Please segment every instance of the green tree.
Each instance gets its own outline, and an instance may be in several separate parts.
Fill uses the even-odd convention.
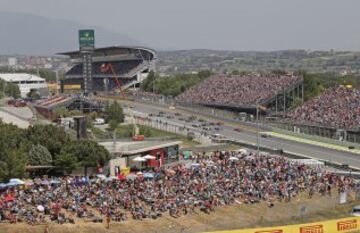
[[[26,156],[25,154],[22,150],[16,149],[9,151],[2,156],[0,162],[0,178],[1,182],[7,182],[12,178],[22,178],[25,172],[26,160]]]
[[[40,99],[40,95],[39,94],[35,89],[31,89],[30,92],[27,93],[27,97],[33,99],[33,100]]]
[[[231,74],[234,75],[240,75],[240,71],[238,70],[233,70]]]
[[[0,80],[0,98],[1,100],[4,96],[5,98],[5,90],[6,82],[4,80]]]
[[[20,90],[18,86],[18,85],[11,83],[6,83],[5,90],[5,94],[10,97],[13,97],[15,99],[20,98]]]
[[[76,141],[65,144],[61,151],[60,156],[61,160],[69,161],[69,157],[75,158],[77,163],[81,166],[86,168],[89,167],[104,166],[105,164],[111,157],[109,153],[105,148],[94,141],[88,140],[80,140]],[[59,160],[57,160],[56,164],[59,164]]]
[[[111,105],[106,106],[105,111],[106,121],[109,123],[111,123],[111,129],[114,130],[120,123],[124,122],[124,117],[123,110],[121,106],[117,101],[113,101]]]
[[[24,151],[27,151],[27,148],[29,148],[29,143],[25,136],[25,130],[21,129],[14,125],[10,124],[5,124],[0,121],[0,178],[1,182],[7,182],[9,178],[17,177],[21,177],[25,171],[26,157]]]
[[[32,146],[29,152],[28,159],[28,164],[31,165],[50,165],[52,162],[52,157],[50,153],[47,148],[41,145],[32,145]]]
[[[29,143],[26,138],[25,130],[21,129],[16,126],[11,124],[7,124],[0,122],[0,159],[11,151],[11,150],[23,148],[27,148],[29,147]]]
[[[62,147],[68,143],[70,142],[70,136],[62,129],[53,125],[36,125],[28,128],[26,132],[27,138],[34,144],[40,144],[46,147],[53,156],[55,156],[59,154]]]
[[[151,72],[146,80],[142,83],[141,89],[148,92],[153,92],[167,96],[176,96],[180,94],[185,91],[192,86],[197,84],[203,80],[211,76],[212,72],[208,70],[203,70],[195,74],[180,74],[161,77],[157,73]]]
[[[71,154],[70,154],[63,152],[58,156],[54,162],[54,165],[62,169],[68,173],[69,173],[81,165],[79,163],[77,160],[78,159]]]

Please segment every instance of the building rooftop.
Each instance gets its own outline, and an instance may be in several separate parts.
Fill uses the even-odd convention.
[[[0,73],[0,79],[6,81],[6,82],[10,82],[17,81],[15,82],[22,81],[42,81],[46,80],[36,75],[24,73]]]
[[[182,141],[172,140],[164,140],[132,141],[118,141],[114,144],[115,143],[112,140],[108,141],[103,141],[98,143],[103,146],[112,154],[119,154],[127,156],[141,153],[149,151],[166,147],[174,146],[182,144]]]

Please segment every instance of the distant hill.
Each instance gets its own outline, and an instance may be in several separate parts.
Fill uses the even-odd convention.
[[[95,42],[97,47],[117,45],[140,45],[141,43],[124,34],[113,32],[106,29],[89,25],[84,25],[71,21],[48,18],[29,14],[17,13],[0,12],[0,55],[22,54],[27,55],[50,55],[59,52],[78,49],[78,30],[88,28],[95,29]]]
[[[165,74],[188,73],[196,72],[200,70],[210,70],[215,73],[230,73],[234,71],[266,71],[279,70],[294,71],[303,70],[314,73],[342,73],[345,71],[353,73],[360,74],[360,52],[350,51],[318,51],[296,50],[268,51],[227,51],[215,50],[196,49],[192,50],[164,51],[158,51],[158,61],[157,66],[158,72]]]

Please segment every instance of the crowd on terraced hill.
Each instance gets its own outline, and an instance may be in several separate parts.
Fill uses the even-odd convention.
[[[257,101],[261,102],[275,96],[275,94],[289,87],[297,82],[299,77],[292,75],[281,75],[271,74],[265,75],[260,74],[256,75],[231,76],[223,75],[219,75],[207,79],[186,91],[176,98],[179,102],[190,103],[238,107],[255,105]]]
[[[167,214],[175,218],[200,211],[210,214],[220,206],[235,204],[254,204],[265,201],[270,209],[279,201],[289,202],[296,196],[303,192],[311,198],[315,194],[324,196],[331,195],[333,189],[341,192],[352,189],[355,185],[354,181],[348,177],[334,175],[319,168],[312,168],[306,165],[292,162],[283,157],[264,154],[258,155],[254,152],[244,153],[236,151],[215,151],[211,155],[201,154],[193,154],[191,163],[178,165],[167,168],[157,168],[153,171],[153,177],[138,176],[132,179],[123,178],[104,180],[94,177],[63,177],[57,182],[50,182],[44,179],[36,181],[26,187],[12,186],[0,191],[0,222],[4,221],[14,223],[21,221],[31,224],[53,221],[60,223],[73,223],[81,219],[86,220],[100,221],[105,217],[120,222],[132,218],[138,220],[148,218],[155,219]]]
[[[327,90],[319,96],[307,102],[288,115],[288,117],[297,123],[315,125],[345,129],[352,129],[356,130],[359,129],[360,121],[360,90],[356,89],[339,86],[340,87],[331,88]]]

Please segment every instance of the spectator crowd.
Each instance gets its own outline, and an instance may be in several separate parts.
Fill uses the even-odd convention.
[[[288,117],[297,123],[323,126],[344,129],[357,130],[360,124],[360,90],[356,89],[339,86],[340,87],[331,88],[325,91],[319,96],[307,102],[288,115]]]
[[[167,213],[174,218],[201,211],[209,214],[220,206],[235,204],[254,204],[265,201],[270,209],[278,202],[289,202],[301,193],[305,193],[310,199],[315,193],[324,196],[331,195],[332,190],[343,191],[352,189],[356,183],[349,177],[335,175],[319,168],[313,168],[303,164],[292,162],[283,157],[265,154],[258,155],[252,152],[245,153],[236,151],[215,151],[211,155],[201,154],[193,154],[190,162],[166,168],[157,168],[152,171],[153,176],[149,178],[139,175],[130,179],[122,177],[115,179],[100,179],[96,177],[64,177],[55,182],[44,179],[35,181],[25,186],[16,186],[8,187],[0,192],[0,222],[4,221],[14,223],[21,221],[33,224],[52,221],[60,223],[74,223],[80,219],[95,221],[101,221],[105,217],[120,222],[132,218],[138,220],[149,218],[156,219]]]
[[[185,103],[191,103],[211,105],[225,106],[238,107],[255,105],[257,101],[261,102],[273,97],[279,92],[293,85],[297,82],[299,77],[294,75],[281,75],[271,74],[265,75],[260,74],[256,75],[231,76],[223,75],[215,76],[205,80],[199,84],[189,89],[177,97],[177,101]]]

